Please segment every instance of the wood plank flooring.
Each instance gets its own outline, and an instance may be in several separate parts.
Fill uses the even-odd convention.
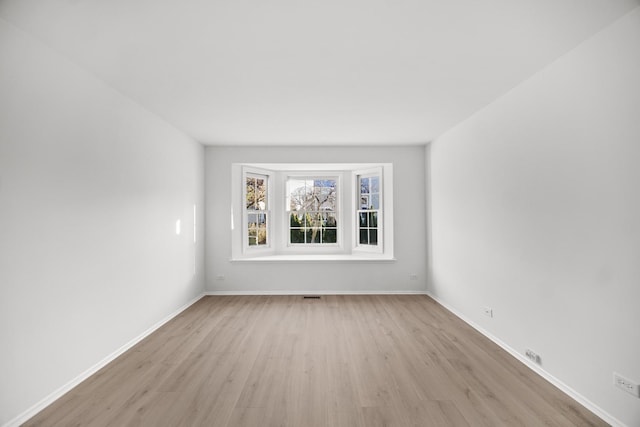
[[[205,297],[27,422],[25,426],[290,426],[303,427],[326,426],[370,427],[381,426],[605,426],[605,423],[426,296],[324,296],[320,299],[304,299],[300,296],[225,296]]]

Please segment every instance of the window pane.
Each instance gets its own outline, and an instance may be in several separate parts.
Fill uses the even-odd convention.
[[[369,232],[369,244],[372,245],[377,245],[378,237],[378,230],[376,229],[370,229]]]
[[[318,190],[317,196],[319,201],[319,209],[325,211],[336,211],[336,194],[335,187],[323,187]]]
[[[313,228],[311,229],[307,229],[307,238],[306,243],[320,243],[320,229],[318,228]]]
[[[322,243],[337,243],[337,230],[333,228],[328,228],[330,229],[323,229],[322,234]]]
[[[375,176],[370,178],[370,187],[371,193],[378,193],[379,191],[379,177]]]
[[[258,214],[254,216],[258,217],[257,218],[257,245],[267,245],[267,214]]]
[[[360,193],[363,194],[367,194],[370,192],[369,189],[369,178],[361,178],[360,185]]]
[[[324,226],[327,227],[337,227],[337,215],[332,213],[328,213],[330,214],[324,214]]]
[[[359,240],[360,244],[367,244],[369,243],[368,238],[368,233],[366,229],[361,229],[359,235],[360,233],[360,238]]]
[[[266,194],[267,188],[265,179],[258,178],[255,180],[256,184],[256,209],[262,210],[266,210]]]
[[[379,199],[379,195],[377,194],[372,194],[371,197],[370,204],[371,208],[376,210],[380,209]]]
[[[305,223],[305,221],[304,214],[300,212],[292,212],[290,215],[290,226],[291,228],[304,227]]]
[[[248,244],[251,246],[255,246],[257,243],[257,235],[255,227],[253,230],[249,230],[248,240]]]
[[[365,210],[369,209],[369,196],[367,195],[361,195],[360,198],[360,207],[358,207],[362,210]]]
[[[306,226],[309,227],[316,227],[320,225],[318,221],[318,214],[314,212],[307,212],[305,216]]]
[[[266,224],[260,224],[257,230],[257,244],[260,245],[266,245],[267,241],[267,231]]]
[[[312,193],[310,195],[311,187],[307,188],[307,181],[298,179],[288,179],[289,191],[289,196],[290,200],[289,205],[289,209],[293,211],[308,209],[310,204],[313,200]]]
[[[378,225],[377,216],[378,216],[377,212],[371,212],[373,213],[369,213],[369,227],[377,227]]]
[[[368,222],[367,221],[367,213],[362,213],[362,211],[359,215],[359,221],[360,227],[367,227]]]
[[[257,215],[253,214],[249,214],[247,217],[248,237],[248,243],[251,247],[257,244]]]
[[[331,187],[335,188],[336,184],[336,180],[334,179],[315,179],[313,183],[314,187],[322,187],[331,188]]]
[[[255,191],[256,179],[251,177],[247,177],[246,180],[246,205],[247,209],[254,209],[255,207]]]
[[[332,179],[313,180],[312,200],[309,204],[310,208],[314,210],[335,210],[336,180]]]
[[[304,243],[304,231],[305,230],[296,228],[297,229],[291,229],[290,232],[290,241],[292,244],[295,243]]]

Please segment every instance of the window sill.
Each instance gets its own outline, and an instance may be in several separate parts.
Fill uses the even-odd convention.
[[[395,262],[396,258],[385,255],[371,254],[361,254],[337,255],[334,254],[330,255],[272,255],[231,259],[231,262]]]

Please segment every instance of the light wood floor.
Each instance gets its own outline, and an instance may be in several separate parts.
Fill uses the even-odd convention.
[[[426,296],[324,296],[319,300],[306,300],[299,296],[228,296],[205,297],[129,351],[88,379],[28,422],[28,426],[318,426],[602,426],[606,424]]]

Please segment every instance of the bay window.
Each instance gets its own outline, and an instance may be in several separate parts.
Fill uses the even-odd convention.
[[[268,164],[232,164],[232,205],[231,214],[232,260],[276,261],[317,260],[393,260],[393,223],[392,164]]]

